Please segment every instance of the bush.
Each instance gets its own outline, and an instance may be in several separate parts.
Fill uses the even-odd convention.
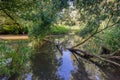
[[[0,27],[0,34],[27,34],[28,32],[28,31],[27,27],[21,27],[20,30],[17,26],[13,25],[3,25],[1,26]]]
[[[9,44],[13,44],[13,43],[13,42],[4,41],[0,41],[0,45],[1,43],[0,48],[0,76],[2,76],[2,75],[10,77],[11,76],[14,74],[19,74],[25,71],[22,70],[25,69],[27,61],[28,61],[29,57],[30,53],[29,55],[30,51],[30,47],[27,46],[28,43],[26,42],[18,41],[14,43],[14,45],[17,45],[15,46],[14,47]]]
[[[120,26],[117,26],[111,29],[106,31],[104,35],[104,41],[103,41],[106,46],[107,44],[109,48],[112,48],[110,49],[114,51],[120,48]]]
[[[51,27],[51,34],[59,35],[60,34],[64,34],[68,33],[69,29],[68,29],[63,26],[55,26]]]
[[[34,25],[31,29],[30,27],[29,35],[30,37],[35,38],[41,38],[39,39],[43,38],[49,33],[50,29],[48,28],[50,28],[48,24],[48,26],[46,26],[42,24],[37,24],[39,25]]]

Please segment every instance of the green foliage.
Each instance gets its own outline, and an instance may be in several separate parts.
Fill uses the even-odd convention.
[[[20,32],[22,32],[22,34],[28,34],[28,27],[24,26],[26,27],[22,27]]]
[[[26,42],[18,41],[15,42],[15,43],[11,41],[10,42],[6,41],[0,41],[0,45],[1,43],[0,48],[0,75],[5,75],[10,77],[12,74],[17,74],[15,73],[19,74],[25,71],[22,70],[25,68],[25,67],[30,55],[29,52],[30,54],[30,49],[27,45]],[[12,47],[11,45],[12,43]]]
[[[97,51],[99,51],[101,46],[103,46],[109,48],[111,50],[115,51],[120,48],[120,43],[119,45],[120,41],[120,17],[119,19],[120,15],[120,9],[119,11],[120,7],[120,1],[118,0],[77,0],[77,3],[76,3],[78,10],[79,8],[80,14],[80,20],[79,18],[80,23],[86,25],[84,26],[79,26],[82,28],[77,33],[82,37],[85,39],[89,38],[89,39],[87,39],[91,41],[90,42],[88,41],[86,45],[89,51],[91,51],[92,53],[97,52],[95,53],[100,53]],[[96,31],[97,29],[98,31],[99,32],[92,37],[90,38],[89,37],[90,35]],[[93,50],[94,52],[92,52]]]
[[[87,27],[83,29],[81,33],[88,34],[85,32],[92,32],[92,30],[97,29],[93,27],[95,26],[98,26],[99,28],[99,25],[106,20],[109,21],[110,18],[110,22],[108,23],[116,23],[120,16],[119,14],[120,10],[119,9],[120,7],[118,6],[120,3],[120,1],[116,0],[111,0],[107,1],[103,0],[77,0],[77,4],[78,4],[77,6],[81,8],[79,8],[80,12],[80,21],[84,23],[85,24],[87,25],[84,27]],[[100,26],[101,27],[107,27],[106,25],[104,26]]]
[[[68,29],[63,26],[53,26],[51,29],[51,34],[59,35],[60,34],[64,34],[68,33],[69,29]]]
[[[25,31],[23,32],[27,31],[27,29],[28,27],[29,31],[29,36],[31,36],[33,38],[44,38],[48,33],[49,35],[50,29],[52,34],[61,34],[66,32],[68,31],[63,28],[54,27],[53,26],[51,30],[50,27],[56,20],[56,17],[57,13],[61,11],[63,8],[67,8],[67,1],[69,0],[22,0],[24,1],[18,0],[4,0],[0,1],[1,14],[5,16],[4,18],[6,18],[6,16],[10,18],[12,23],[15,23],[10,27],[13,27],[15,24],[14,28],[9,28],[8,29],[8,24],[6,27],[5,23],[3,23],[5,28],[1,28],[0,26],[1,31],[0,32],[4,29],[8,30],[8,31],[17,33],[21,30]],[[74,3],[79,12],[80,16],[78,15],[80,17],[79,19],[80,23],[86,25],[83,27],[82,25],[82,30],[79,31],[80,36],[85,38],[87,37],[97,29],[99,31],[104,28],[108,27],[113,24],[118,24],[120,20],[119,18],[120,16],[120,5],[119,7],[120,1],[118,0],[80,0],[76,0],[76,2]],[[16,29],[15,25],[16,26],[19,27],[17,24],[20,23],[27,27],[22,29],[18,28],[19,29],[19,30],[13,30],[11,31],[11,29]],[[111,35],[109,34],[109,36],[113,36]],[[113,33],[113,34],[117,35],[114,33]],[[107,41],[106,42],[107,44]]]
[[[82,37],[86,36],[90,34],[98,28],[100,24],[99,25],[99,21],[93,21],[95,20],[91,21],[88,21],[84,28],[80,30],[80,33],[79,33],[81,37]]]
[[[106,31],[104,34],[104,38],[103,36],[104,42],[103,40],[104,45],[107,45],[110,49],[114,51],[120,48],[120,26],[116,26],[116,27]]]
[[[30,29],[29,36],[33,38],[43,38],[49,33],[50,27],[48,26],[41,25],[37,25],[35,26]]]
[[[54,5],[54,7],[55,7],[59,10],[63,9],[64,8],[68,7],[67,1],[69,0],[52,0],[52,1]]]
[[[27,27],[21,27],[20,31],[19,28],[15,25],[3,25],[1,26],[0,27],[0,34],[27,34],[28,32],[28,31]]]
[[[59,1],[49,0],[27,0],[29,1],[23,0],[24,1],[18,0],[13,0],[9,1],[9,0],[7,1],[0,1],[1,7],[0,5],[1,11],[1,12],[5,14],[5,16],[9,17],[14,23],[15,26],[17,23],[17,27],[20,27],[19,29],[20,30],[18,31],[23,30],[23,33],[26,33],[27,32],[26,28],[22,28],[23,25],[27,27],[27,29],[28,27],[30,31],[33,31],[29,33],[31,37],[32,35],[33,32],[33,35],[39,36],[46,34],[45,30],[46,31],[48,31],[50,26],[51,25],[53,21],[55,21],[56,16],[57,8],[60,8],[55,6],[55,5],[59,3],[57,2],[61,2],[62,5],[62,1],[63,2],[65,1],[57,0]],[[41,33],[43,34],[39,33],[39,35],[38,35],[38,31],[32,32],[35,30],[33,29],[37,24],[37,30],[40,26],[41,28],[38,30],[44,30],[39,32],[43,32]],[[18,23],[21,25],[21,26],[18,25]],[[32,25],[29,24],[33,23],[32,24]]]

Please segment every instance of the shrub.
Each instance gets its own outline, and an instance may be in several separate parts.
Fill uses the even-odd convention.
[[[27,27],[21,27],[20,30],[17,26],[13,25],[3,25],[1,26],[0,27],[0,34],[27,34],[28,32],[28,31]]]
[[[59,35],[60,34],[64,34],[68,33],[69,29],[64,27],[65,26],[55,26],[51,27],[51,34]]]
[[[38,25],[34,25],[31,29],[30,27],[29,35],[30,37],[35,38],[41,38],[39,39],[43,38],[49,33],[50,29],[49,28],[51,27],[47,26],[43,25],[44,24],[40,24]]]
[[[8,77],[12,76],[12,75],[17,73],[18,74],[22,73],[24,71],[22,71],[25,67],[27,62],[29,58],[30,49],[26,44],[26,42],[18,41],[13,44],[16,45],[14,47],[9,45],[14,43],[12,42],[10,42],[4,41],[6,42],[0,41],[0,45],[1,43],[0,48],[0,76],[5,75],[3,76],[8,76]]]
[[[110,49],[111,47],[112,50],[116,50],[120,48],[120,43],[119,45],[120,39],[120,26],[117,26],[111,29],[106,31],[104,35],[104,41],[103,41],[105,45],[108,45]]]

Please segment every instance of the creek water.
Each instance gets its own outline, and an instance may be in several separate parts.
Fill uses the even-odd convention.
[[[31,57],[30,66],[30,71],[22,76],[23,79],[26,80],[119,80],[120,78],[119,72],[114,73],[109,71],[112,70],[109,66],[105,67],[99,67],[94,64],[87,62],[83,60],[78,57],[78,60],[76,60],[76,59],[69,50],[65,49],[64,48],[64,47],[68,47],[72,45],[74,45],[74,43],[78,43],[75,41],[81,39],[74,36],[67,37],[67,36],[62,37],[58,37],[55,39],[61,41],[65,41],[62,44],[63,49],[62,54],[63,52],[62,56],[60,53],[55,46],[55,45],[49,43],[45,43],[45,44],[37,48],[35,52]],[[66,41],[63,40],[68,40]],[[106,68],[108,67],[109,69]]]
[[[82,59],[77,56],[78,59],[76,61],[76,59],[72,53],[68,50],[65,48],[68,48],[76,44],[80,41],[81,41],[81,38],[75,35],[65,35],[63,36],[55,36],[55,41],[58,42],[62,43],[62,54],[60,54],[60,53],[54,44],[49,43],[45,43],[41,46],[36,47],[36,48],[33,52],[31,56],[30,60],[27,65],[28,66],[26,70],[25,68],[25,71],[28,71],[23,74],[19,76],[19,80],[120,80],[120,69],[112,66],[113,67],[109,66],[101,67],[92,63],[90,63]],[[0,80],[7,80],[9,79],[5,77],[1,79]],[[8,80],[18,80],[13,78],[11,79]]]

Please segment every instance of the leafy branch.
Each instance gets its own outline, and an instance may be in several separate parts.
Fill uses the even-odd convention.
[[[96,30],[96,31],[87,38],[80,43],[70,48],[74,48],[79,46],[83,44],[87,41],[93,37],[97,34],[107,29],[115,26],[119,21],[119,20],[115,23],[109,26],[109,23],[113,16],[113,14],[109,19],[107,24],[106,27],[100,30],[98,30],[99,26]]]
[[[18,27],[19,31],[21,31],[21,25],[12,17],[14,16],[12,16],[4,9],[1,10],[4,12],[13,22],[14,20],[14,22]]]

